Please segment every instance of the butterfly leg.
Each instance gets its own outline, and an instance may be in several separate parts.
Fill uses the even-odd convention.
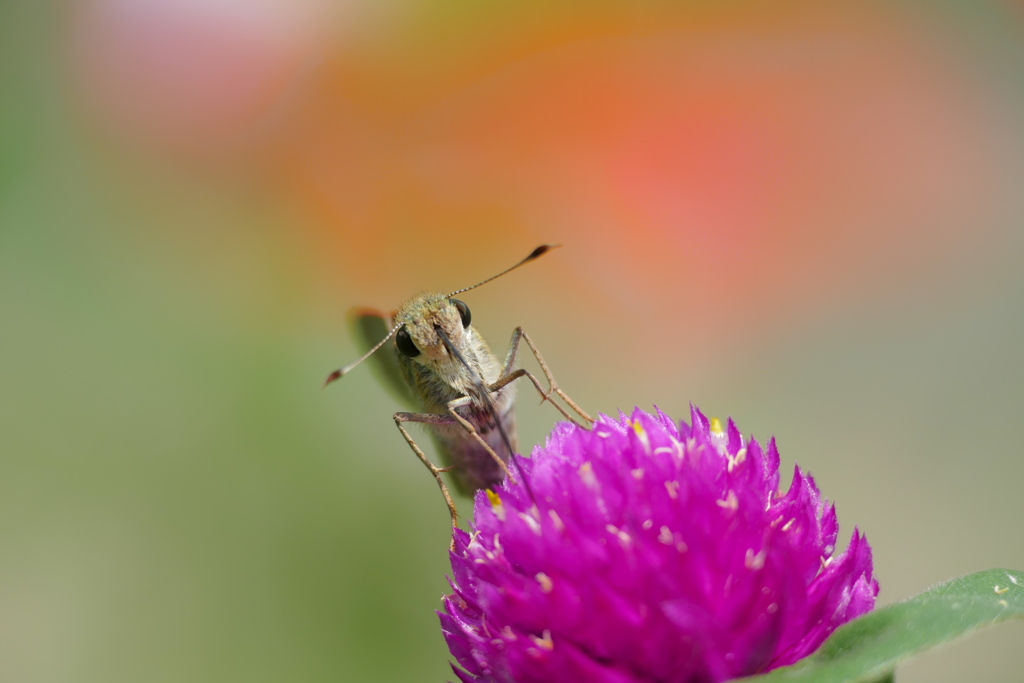
[[[471,422],[457,412],[457,408],[468,406],[474,400],[470,397],[466,396],[448,402],[447,406],[449,415],[462,426],[465,430],[495,461],[500,467],[506,477],[512,478],[506,463],[481,436]],[[495,412],[495,419],[498,420],[498,429],[503,429],[500,419]],[[494,412],[494,406],[490,405],[492,412]],[[510,451],[510,458],[513,454]]]
[[[493,393],[498,391],[517,379],[524,376],[531,380],[532,383],[541,397],[541,403],[546,401],[556,408],[565,419],[569,421],[576,422],[572,415],[568,412],[558,403],[550,399],[550,392],[546,392],[543,388],[539,380],[531,373],[525,369],[521,368],[517,368],[509,373],[504,374],[495,382],[488,387],[489,391]]]
[[[431,462],[402,424],[408,422],[450,425],[454,421],[448,416],[429,413],[414,413],[400,412],[394,414],[393,418],[399,430],[413,451],[431,473],[437,482],[449,510],[453,529],[458,527],[458,516],[454,502],[440,474],[452,468],[439,468]]]
[[[520,376],[528,376],[544,400],[549,400],[568,419],[574,421],[558,404],[550,400],[550,395],[554,393],[564,400],[566,404],[582,418],[591,424],[596,421],[581,408],[558,386],[552,373],[534,343],[521,327],[517,327],[514,331],[510,342],[503,369],[501,378],[490,387],[491,391],[499,389]],[[543,391],[539,382],[532,374],[522,369],[514,369],[520,340],[525,341],[539,364],[548,382],[549,387],[547,392]]]

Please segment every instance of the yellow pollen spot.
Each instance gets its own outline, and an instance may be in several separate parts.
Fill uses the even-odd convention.
[[[547,575],[542,572],[535,575],[535,579],[537,580],[541,587],[542,592],[546,593],[550,593],[553,588],[553,582],[551,578]]]
[[[650,445],[650,440],[643,426],[639,421],[632,422],[632,428],[637,435],[646,452],[650,453],[651,450]]]
[[[736,494],[730,489],[728,492],[725,500],[716,500],[716,503],[721,507],[727,509],[734,510],[738,510],[738,500]]]
[[[766,553],[763,549],[755,554],[753,549],[747,549],[745,556],[745,568],[756,571],[761,569],[764,567],[766,558]]]
[[[1001,586],[997,585],[993,588],[995,593],[1000,595],[1009,591],[1009,586],[1003,587],[999,587]]]
[[[1006,600],[999,600],[998,603],[1001,607],[1005,608],[1008,607],[1008,604]]]
[[[747,452],[745,447],[739,449],[735,455],[736,456],[730,456],[727,452],[726,456],[728,460],[728,464],[727,468],[730,473],[734,470],[734,468],[740,465],[745,461]]]
[[[494,512],[496,517],[501,521],[504,521],[506,517],[506,511],[499,495],[499,494],[489,489],[485,489],[486,494]]]
[[[718,417],[712,417],[710,423],[710,431],[717,436],[722,436],[725,432],[722,423]]]
[[[670,498],[674,500],[678,498],[678,491],[680,485],[678,481],[666,481],[664,484]]]
[[[551,651],[554,649],[554,645],[550,630],[545,629],[541,637],[530,635],[535,645],[544,650]]]

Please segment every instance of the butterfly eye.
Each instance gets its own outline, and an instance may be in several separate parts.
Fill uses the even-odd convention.
[[[413,342],[404,324],[396,333],[395,340],[396,344],[400,352],[409,357],[414,357],[420,355],[421,351],[416,346]]]
[[[471,323],[471,313],[467,304],[460,300],[456,299],[450,299],[451,303],[457,308],[464,328],[468,328]]]

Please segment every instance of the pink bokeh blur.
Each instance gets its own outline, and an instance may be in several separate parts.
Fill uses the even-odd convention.
[[[257,140],[271,118],[294,92],[324,47],[327,4],[316,0],[90,0],[79,5],[70,20],[71,75],[83,100],[101,127],[129,142],[153,146],[166,153],[198,153],[212,148],[215,153]]]

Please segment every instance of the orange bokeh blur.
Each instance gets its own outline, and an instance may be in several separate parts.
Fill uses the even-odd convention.
[[[941,271],[983,237],[974,231],[1000,185],[999,140],[973,82],[952,68],[935,35],[887,9],[809,5],[781,7],[749,3],[727,9],[607,8],[582,23],[577,15],[534,9],[529,19],[482,13],[453,26],[410,22],[398,38],[340,49],[323,72],[283,146],[285,180],[317,229],[329,263],[351,284],[368,282],[375,292],[397,279],[406,293],[422,286],[437,265],[482,258],[495,267],[539,242],[562,241],[572,248],[568,279],[582,279],[589,293],[641,320],[673,313],[663,325],[669,333],[685,328],[697,344],[714,347],[748,325],[780,324],[842,303],[882,296]]]
[[[668,340],[685,328],[694,348],[719,348],[746,326],[776,326],[847,303],[862,303],[936,276],[985,239],[977,231],[1004,188],[999,122],[991,117],[990,95],[960,67],[936,27],[880,7],[748,3],[703,7],[638,3],[589,8],[494,8],[449,12],[400,2],[385,8],[352,2],[333,15],[315,0],[300,3],[91,0],[75,20],[75,80],[98,117],[121,136],[207,155],[261,150],[255,161],[243,153],[241,165],[269,179],[313,231],[321,268],[373,303],[388,305],[436,280],[437,269],[477,261],[466,276],[482,276],[543,241],[569,245],[560,306],[579,306],[595,298],[635,323],[658,318]]]

